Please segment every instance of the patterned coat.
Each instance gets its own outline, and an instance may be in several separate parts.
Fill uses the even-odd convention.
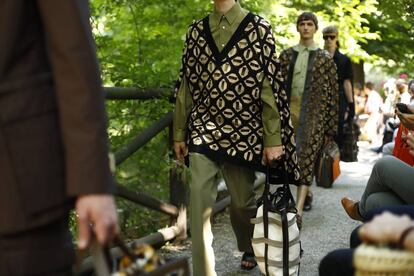
[[[336,66],[333,60],[325,50],[318,49],[309,52],[309,57],[307,74],[305,82],[305,90],[302,97],[299,119],[299,124],[296,134],[296,139],[298,160],[301,171],[301,183],[305,185],[312,185],[314,166],[325,140],[325,136],[335,137],[337,131],[338,109],[338,87]],[[282,72],[283,76],[286,80],[286,90],[289,100],[290,98],[293,73],[298,53],[292,48],[282,51],[279,59],[282,66]]]
[[[291,182],[297,182],[300,177],[295,148],[294,132],[290,120],[290,111],[288,105],[279,63],[275,51],[275,44],[270,24],[259,16],[249,13],[243,20],[236,32],[221,52],[217,48],[209,28],[208,17],[193,23],[189,28],[186,39],[180,74],[175,91],[176,94],[184,77],[187,81],[193,100],[193,106],[188,119],[187,141],[190,152],[199,152],[215,160],[221,160],[264,171],[265,167],[261,163],[263,147],[263,125],[261,119],[261,90],[264,78],[268,78],[274,93],[281,121],[281,138],[285,153],[285,160]]]

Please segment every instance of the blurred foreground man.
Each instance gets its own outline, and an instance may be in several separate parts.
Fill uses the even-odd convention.
[[[88,2],[72,0],[30,0],[0,0],[0,275],[71,275],[71,268],[74,258],[71,236],[68,227],[68,211],[76,204],[79,232],[78,246],[83,249],[88,246],[91,234],[89,229],[92,224],[98,241],[104,244],[118,232],[115,204],[111,195],[113,184],[109,168],[104,100],[89,22]]]
[[[296,26],[300,36],[299,44],[283,51],[280,56],[283,75],[287,83],[286,92],[288,96],[296,139],[298,160],[301,171],[301,183],[297,193],[297,206],[298,212],[301,216],[303,211],[311,210],[312,195],[309,189],[313,180],[315,163],[324,144],[333,139],[337,133],[338,109],[338,88],[336,67],[334,62],[327,51],[318,48],[314,41],[314,35],[318,29],[318,21],[316,15],[310,12],[305,12],[297,17]]]
[[[193,272],[196,276],[216,275],[214,252],[212,246],[213,236],[211,230],[210,219],[217,194],[216,176],[221,172],[231,195],[230,218],[237,240],[238,249],[242,252],[241,269],[251,270],[256,264],[251,244],[253,225],[249,220],[256,215],[256,206],[254,190],[255,170],[265,171],[265,164],[275,163],[283,164],[285,160],[292,181],[299,179],[299,170],[297,166],[293,132],[290,120],[290,113],[278,62],[275,51],[275,46],[270,24],[262,18],[243,9],[233,0],[215,0],[213,13],[201,20],[195,22],[189,28],[186,39],[181,71],[176,91],[176,103],[174,115],[174,147],[177,158],[182,161],[188,150],[191,176],[190,214],[192,242]]]

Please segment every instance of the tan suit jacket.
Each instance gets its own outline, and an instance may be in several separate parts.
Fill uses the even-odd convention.
[[[104,110],[104,99],[89,21],[88,0],[0,0],[0,235],[14,233],[47,223],[66,214],[77,195],[96,193],[110,193],[114,187],[108,166],[107,149],[106,117]]]

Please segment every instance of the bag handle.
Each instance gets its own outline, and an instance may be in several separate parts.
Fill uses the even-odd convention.
[[[282,225],[283,247],[283,276],[289,276],[289,240],[288,225],[287,214],[288,210],[292,208],[292,203],[294,206],[294,201],[293,196],[290,189],[286,163],[284,162],[283,175],[284,179],[282,187],[279,187],[273,195],[270,194],[270,174],[271,168],[268,164],[266,171],[266,175],[265,188],[262,196],[263,208],[263,216],[264,234],[264,238],[267,239],[268,237],[268,214],[269,210],[278,212],[281,216]],[[270,275],[268,268],[268,245],[269,244],[265,243],[265,253],[264,251],[265,269],[266,275]],[[271,206],[273,202],[274,206]]]
[[[264,234],[264,238],[267,239],[268,237],[268,211],[270,202],[269,201],[268,196],[270,192],[269,191],[270,182],[269,184],[270,172],[270,168],[271,167],[267,166],[266,174],[265,187],[262,197],[263,207],[263,220]],[[270,275],[268,269],[268,245],[266,242],[264,243],[265,247],[264,256],[265,268],[266,276]]]
[[[110,276],[114,269],[114,265],[109,248],[109,246],[104,246],[99,243],[93,234],[93,239],[91,242],[90,251],[93,258],[93,262],[94,268],[96,275],[105,276]],[[118,235],[112,240],[112,244],[119,248],[124,255],[122,256],[127,256],[131,261],[131,263],[134,263],[138,257],[137,257]]]

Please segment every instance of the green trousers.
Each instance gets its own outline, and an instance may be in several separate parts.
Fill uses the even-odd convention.
[[[392,156],[385,156],[377,161],[374,166],[359,205],[359,211],[362,216],[365,216],[367,212],[373,209],[388,206],[414,204],[414,168],[402,161]]]
[[[254,187],[255,176],[255,172],[247,168],[237,166],[227,163],[219,163],[212,160],[201,154],[195,153],[190,153],[190,214],[193,264],[193,275],[198,276],[209,276],[216,275],[214,252],[212,246],[213,236],[210,221],[213,207],[216,201],[217,193],[217,178],[221,171],[231,197],[230,214],[231,223],[237,240],[238,249],[243,252],[253,252],[251,245],[251,239],[253,232],[253,226],[250,222],[250,218],[254,217],[256,213],[256,207]]]

